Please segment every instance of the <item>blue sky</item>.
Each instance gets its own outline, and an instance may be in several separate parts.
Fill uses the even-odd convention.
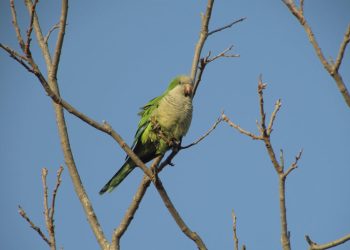
[[[243,23],[210,37],[203,51],[215,54],[234,44],[234,53],[240,54],[240,58],[216,60],[207,67],[195,99],[192,125],[183,143],[188,144],[206,132],[223,110],[234,121],[247,130],[256,132],[255,122],[259,117],[256,87],[259,73],[268,84],[265,94],[266,112],[271,112],[276,99],[282,98],[282,108],[278,115],[272,136],[272,142],[277,152],[282,148],[288,164],[302,147],[305,151],[298,167],[287,179],[287,211],[293,249],[306,249],[305,234],[321,244],[350,233],[350,177],[349,111],[333,81],[316,57],[304,31],[281,1],[235,1],[215,1],[210,29],[214,29],[241,17],[248,17]],[[107,120],[128,143],[132,142],[138,119],[137,110],[150,99],[160,94],[175,75],[189,73],[200,26],[200,12],[205,10],[206,1],[150,1],[83,1],[70,1],[68,23],[58,78],[62,97],[81,111],[98,121]],[[164,185],[176,207],[190,228],[199,233],[209,249],[233,249],[231,212],[233,208],[238,216],[238,234],[240,241],[250,249],[280,249],[280,233],[277,176],[261,142],[254,141],[222,123],[206,140],[177,156],[174,162],[176,166],[165,169],[161,175]],[[47,249],[46,245],[17,213],[17,205],[21,205],[34,222],[43,228],[41,167],[49,168],[48,180],[52,189],[58,167],[64,164],[51,103],[36,79],[2,51],[0,55],[0,108],[2,128],[0,132],[0,192],[1,204],[0,249]],[[97,192],[122,164],[125,154],[111,138],[67,114],[67,122],[74,156],[81,177],[108,240],[129,205],[142,177],[142,171],[136,170],[111,194],[100,196]],[[150,187],[129,229],[121,241],[122,249],[196,249],[195,245],[182,234],[169,214],[155,189]],[[90,229],[65,168],[63,175],[63,182],[57,197],[56,217],[57,245],[66,249],[98,249],[98,245]],[[322,1],[305,1],[305,14],[327,58],[335,58],[349,20],[350,1]],[[7,1],[0,1],[0,41],[18,49]],[[38,11],[44,33],[58,21],[59,5],[51,1],[40,1]],[[350,88],[350,56],[348,48],[340,72]],[[21,1],[16,1],[19,19],[24,34],[29,19]],[[44,67],[40,52],[33,39],[33,53],[40,66]],[[349,249],[350,242],[335,249]]]

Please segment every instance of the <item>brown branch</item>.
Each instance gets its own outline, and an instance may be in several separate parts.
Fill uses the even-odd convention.
[[[53,31],[59,28],[60,27],[60,23],[55,24],[52,28],[51,27],[47,34],[44,38],[44,42],[47,44],[50,37]]]
[[[308,235],[305,236],[307,243],[308,241],[309,246],[309,250],[323,250],[335,247],[336,246],[340,245],[350,240],[350,234],[348,234],[343,237],[325,244],[318,244],[312,241]]]
[[[300,159],[302,155],[303,151],[304,150],[300,150],[298,154],[295,158],[295,160],[290,166],[286,172],[284,174],[285,179],[292,171],[298,167],[298,162]]]
[[[282,104],[281,103],[281,99],[278,99],[276,102],[274,110],[271,115],[268,127],[267,126],[267,131],[266,131],[269,136],[273,130],[272,127],[273,129],[273,124],[275,120],[277,114],[280,109]]]
[[[270,137],[277,114],[280,109],[281,105],[281,101],[277,100],[275,107],[270,117],[268,126],[266,126],[266,116],[264,104],[264,99],[263,92],[267,85],[268,84],[263,83],[260,75],[257,90],[259,98],[260,124],[258,121],[257,123],[260,133],[259,135],[255,135],[243,129],[234,123],[229,120],[226,115],[222,114],[223,120],[227,122],[229,125],[237,130],[241,133],[251,138],[264,141],[265,147],[274,168],[279,178],[279,198],[280,212],[281,234],[281,243],[283,250],[291,250],[290,241],[287,221],[287,217],[285,197],[285,184],[287,176],[295,169],[297,168],[298,161],[300,160],[302,154],[301,150],[296,157],[294,162],[290,166],[286,172],[284,172],[284,157],[283,152],[281,149],[280,158],[280,164],[276,158],[276,155],[272,145]]]
[[[207,57],[205,57],[205,61],[203,61],[207,64],[219,58],[223,57],[230,58],[234,57],[238,57],[241,55],[235,54],[227,54],[227,52],[231,51],[233,47],[233,45],[231,45],[231,46],[225,49],[225,50],[213,57],[210,57],[211,52],[209,50],[209,53]]]
[[[207,56],[203,58],[200,59],[198,67],[199,69],[196,80],[194,82],[193,93],[192,98],[195,96],[197,89],[201,81],[202,77],[202,75],[206,67],[209,63],[214,61],[219,58],[223,57],[230,58],[235,57],[239,57],[239,55],[237,54],[227,54],[227,52],[231,51],[233,47],[233,45],[231,45],[231,46],[227,48],[222,52],[216,55],[217,56],[210,57],[211,55],[211,51],[209,51]]]
[[[342,42],[340,46],[337,58],[335,64],[333,66],[333,70],[334,72],[338,72],[340,66],[343,59],[343,58],[346,48],[350,41],[350,24],[349,24],[346,31]]]
[[[180,150],[189,148],[197,144],[203,140],[209,135],[210,135],[213,130],[215,130],[219,123],[222,122],[223,118],[221,117],[219,117],[209,130],[203,135],[200,137],[195,141],[189,144],[190,145],[182,146],[181,145]]]
[[[208,36],[208,28],[214,2],[214,0],[208,0],[205,14],[203,16],[202,14],[201,29],[199,39],[195,47],[195,50],[191,69],[191,73],[190,75],[194,82],[196,79],[198,65],[200,58],[201,52]],[[194,97],[195,92],[194,90],[193,97]]]
[[[36,226],[29,218],[26,214],[24,210],[19,205],[19,213],[30,225],[41,237],[46,243],[50,246],[51,250],[56,250],[55,230],[54,221],[55,201],[57,192],[60,185],[61,181],[60,177],[64,167],[60,167],[57,174],[57,178],[56,185],[53,191],[51,205],[49,208],[48,195],[47,177],[48,171],[46,168],[43,168],[41,174],[43,189],[43,196],[44,218],[47,230],[49,234],[49,239],[46,237],[39,227]]]
[[[350,107],[350,95],[344,82],[341,76],[338,71],[342,61],[345,50],[350,40],[350,24],[345,33],[343,41],[341,44],[335,64],[327,60],[324,55],[315,37],[311,28],[306,20],[304,16],[303,7],[303,1],[300,2],[300,9],[296,7],[294,0],[282,0],[290,11],[296,18],[303,27],[319,59],[324,67],[330,75],[334,80],[348,107]]]
[[[46,227],[49,233],[50,240],[50,244],[51,248],[53,246],[53,242],[52,240],[54,237],[55,239],[54,234],[52,238],[52,229],[53,225],[51,223],[53,222],[50,219],[49,213],[50,209],[48,205],[48,189],[46,180],[47,178],[48,171],[45,167],[44,169],[43,167],[41,176],[42,176],[43,194],[43,199],[44,215]]]
[[[81,203],[89,223],[99,244],[102,249],[108,249],[109,244],[105,237],[97,218],[91,203],[85,190],[76,167],[70,144],[63,110],[60,104],[54,105],[56,115],[56,119],[65,161],[69,171],[75,191]],[[42,75],[39,69],[34,67],[36,65],[32,65],[33,69],[41,84],[48,85],[55,96],[56,100],[60,100],[59,90],[57,80],[57,69],[59,58],[59,53],[61,53],[61,47],[64,35],[64,31],[66,24],[62,25],[62,19],[65,23],[68,9],[68,0],[62,0],[62,6],[60,22],[61,26],[58,36],[55,52],[55,64],[52,63],[49,49],[41,30],[37,15],[34,12],[33,25],[37,39],[47,66],[47,70],[49,75],[48,82],[46,80]],[[24,0],[29,13],[33,5],[32,0]]]
[[[9,47],[5,45],[0,43],[0,48],[1,48],[6,51],[9,55],[11,57],[19,63],[28,71],[31,73],[35,73],[34,72],[32,69],[26,62],[28,62],[28,61],[27,57],[21,55],[16,51]]]
[[[237,235],[237,218],[235,214],[233,209],[232,208],[232,212],[233,228],[233,234],[234,246],[234,250],[239,250],[239,241]]]
[[[146,175],[144,175],[144,176],[135,195],[134,194],[133,200],[123,218],[119,226],[114,231],[112,237],[111,248],[117,250],[121,249],[120,248],[120,240],[128,228],[135,215],[136,212],[151,182],[150,178]],[[151,171],[156,171],[156,169],[160,162],[162,158],[162,155],[161,157],[157,157],[153,162],[150,168]]]
[[[20,211],[18,211],[21,216],[28,222],[32,229],[36,231],[45,242],[50,246],[51,246],[51,243],[41,230],[41,229],[32,222],[29,218],[24,210],[21,206],[18,206],[19,210]]]
[[[208,33],[208,36],[212,35],[217,32],[219,32],[228,28],[230,28],[234,25],[245,20],[246,18],[247,17],[242,17],[244,18],[241,18],[232,22],[229,24],[222,27],[216,29]]]
[[[61,11],[60,19],[59,24],[59,30],[55,49],[52,63],[51,68],[49,74],[49,79],[52,78],[56,78],[62,49],[64,38],[66,25],[67,21],[68,7],[68,0],[62,0]]]
[[[245,135],[250,137],[255,140],[262,140],[262,137],[260,136],[258,136],[250,132],[243,129],[238,125],[233,122],[224,114],[222,114],[222,118],[224,122],[225,121],[230,126],[234,128],[240,132],[241,133]]]
[[[34,0],[34,2],[31,8],[30,13],[30,19],[29,26],[27,30],[27,37],[24,49],[24,53],[28,56],[26,57],[31,57],[30,54],[30,49],[29,51],[31,40],[31,36],[33,28],[34,15],[35,15],[36,10],[36,6],[38,2],[38,0]]]
[[[17,16],[15,7],[14,0],[10,0],[10,5],[12,17],[12,23],[14,27],[16,33],[17,39],[19,43],[20,47],[22,50],[23,52],[25,49],[25,44],[21,34],[19,26],[17,20]]]
[[[187,237],[194,241],[198,248],[198,249],[202,250],[206,250],[207,249],[204,243],[200,237],[197,233],[190,230],[190,229],[185,223],[171,201],[162,183],[158,176],[156,176],[156,180],[155,180],[154,184],[164,203],[170,213],[180,229]]]

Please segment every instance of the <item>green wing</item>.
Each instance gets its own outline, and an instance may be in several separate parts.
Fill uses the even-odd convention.
[[[141,137],[148,125],[149,125],[151,116],[154,110],[158,107],[159,103],[159,102],[163,97],[165,94],[164,92],[164,94],[158,97],[154,98],[148,102],[145,106],[141,107],[141,111],[137,114],[140,116],[141,116],[138,126],[138,128],[136,132],[134,137],[134,141],[132,145],[132,148],[136,147],[135,146],[141,138]]]
[[[141,139],[142,136],[146,129],[150,123],[150,119],[153,112],[158,106],[160,101],[167,93],[178,85],[180,81],[181,76],[178,76],[171,81],[166,91],[161,95],[151,100],[144,106],[140,108],[142,110],[137,114],[142,117],[141,118],[139,122],[137,131],[136,132],[134,137],[134,141],[131,148],[134,148]]]

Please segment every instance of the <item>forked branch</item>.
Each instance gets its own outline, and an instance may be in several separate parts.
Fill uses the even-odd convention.
[[[279,199],[280,207],[281,239],[281,243],[283,250],[291,250],[290,244],[289,233],[287,225],[287,217],[285,197],[285,184],[286,178],[293,170],[297,168],[298,162],[302,155],[302,151],[300,151],[295,160],[288,169],[287,171],[284,171],[284,159],[283,152],[281,149],[280,162],[277,160],[276,156],[270,137],[273,130],[273,126],[277,115],[281,107],[281,102],[279,98],[276,103],[273,111],[270,117],[268,125],[266,122],[266,116],[264,104],[264,97],[263,93],[267,86],[267,84],[262,82],[261,76],[260,75],[257,90],[259,98],[260,122],[257,122],[259,134],[257,135],[242,128],[238,125],[233,122],[224,114],[222,114],[223,120],[239,132],[255,140],[259,140],[263,141],[268,154],[274,168],[279,178]]]
[[[59,187],[62,181],[61,176],[63,169],[62,165],[57,172],[56,184],[52,194],[51,202],[51,206],[49,206],[48,197],[48,193],[47,178],[48,170],[45,168],[42,169],[42,175],[41,173],[42,178],[43,190],[44,217],[47,231],[48,231],[49,237],[46,237],[45,235],[39,227],[35,225],[32,221],[27,215],[23,208],[19,205],[19,214],[28,222],[32,229],[36,231],[39,235],[49,246],[51,250],[56,250],[55,226],[54,223],[54,213],[55,209],[56,197]]]
[[[344,35],[344,37],[339,49],[335,64],[332,60],[328,61],[324,55],[317,41],[313,32],[304,15],[304,1],[302,0],[300,2],[300,7],[298,8],[293,0],[283,0],[284,3],[290,11],[296,18],[303,27],[319,59],[324,67],[328,72],[335,82],[347,105],[350,109],[350,95],[346,86],[339,71],[339,68],[343,59],[346,48],[350,41],[350,23],[348,26]]]

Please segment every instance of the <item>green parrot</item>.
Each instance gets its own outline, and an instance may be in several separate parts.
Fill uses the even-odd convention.
[[[191,124],[193,107],[192,106],[192,80],[189,76],[181,75],[173,79],[166,90],[163,94],[149,101],[141,110],[138,114],[141,116],[132,147],[134,153],[145,163],[150,161],[160,155],[162,155],[171,148],[172,143],[179,143],[188,130]],[[126,160],[124,164],[99,192],[101,195],[107,191],[110,192],[119,185],[137,165],[127,156]]]

